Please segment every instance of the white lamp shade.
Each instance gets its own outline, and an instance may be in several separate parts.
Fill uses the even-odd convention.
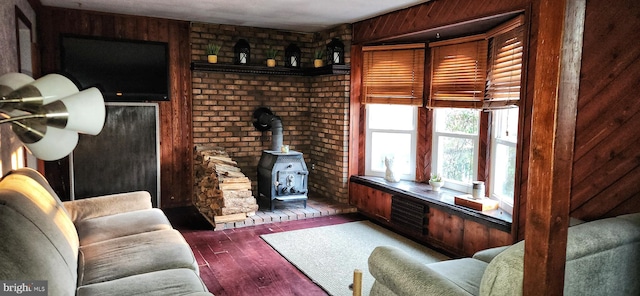
[[[78,133],[71,131],[52,127],[48,127],[45,136],[37,142],[25,145],[35,157],[47,161],[51,161],[60,159],[70,154],[76,146],[78,142]]]
[[[32,77],[22,73],[8,73],[0,76],[0,85],[6,86],[9,90],[9,92],[17,89],[21,87],[34,81]],[[4,92],[0,94],[0,95],[4,96],[9,94]]]
[[[60,99],[67,109],[68,114],[67,124],[65,129],[71,130],[86,134],[97,135],[102,130],[105,120],[105,109],[103,97],[100,91],[97,88],[93,87],[67,97]]]
[[[42,104],[45,105],[52,102],[68,96],[78,92],[79,91],[76,85],[70,80],[62,75],[58,74],[49,74],[31,83],[30,85],[38,89],[43,98]]]

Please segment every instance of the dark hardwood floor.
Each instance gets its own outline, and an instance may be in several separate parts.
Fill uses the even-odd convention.
[[[259,237],[259,235],[299,229],[338,224],[366,219],[357,213],[351,213],[283,222],[272,223],[240,228],[217,231],[213,231],[211,225],[193,208],[164,209],[174,227],[181,232],[191,247],[199,264],[200,274],[209,291],[218,296],[229,295],[301,295],[308,296],[328,294],[281,256]]]

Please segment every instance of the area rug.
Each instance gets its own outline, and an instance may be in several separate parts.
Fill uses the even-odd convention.
[[[351,296],[352,292],[349,287],[353,280],[353,273],[356,268],[363,271],[363,295],[368,295],[374,280],[369,272],[367,263],[368,257],[375,247],[383,245],[397,247],[408,253],[419,262],[430,263],[449,259],[448,257],[366,220],[334,225],[261,235],[262,239],[332,296]]]

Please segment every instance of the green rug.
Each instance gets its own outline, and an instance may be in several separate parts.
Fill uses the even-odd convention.
[[[394,246],[403,250],[411,255],[419,262],[429,263],[449,259],[448,257],[368,221],[357,221],[348,223],[262,235],[261,237],[278,252],[331,295],[340,296],[352,296],[352,291],[348,288],[353,279],[353,270],[360,269],[363,273],[363,295],[368,295],[374,280],[369,272],[367,263],[368,257],[375,247],[381,245]]]

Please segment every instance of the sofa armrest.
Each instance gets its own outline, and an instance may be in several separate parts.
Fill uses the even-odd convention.
[[[380,246],[375,248],[368,259],[369,271],[375,279],[377,283],[384,286],[397,295],[471,295],[443,276],[429,268],[426,264],[417,262],[406,253],[396,248],[384,246]]]
[[[149,193],[145,191],[136,191],[133,192],[114,194],[68,201],[62,202],[74,223],[87,219],[128,212],[139,210],[152,209],[151,198]]]
[[[497,247],[479,251],[474,254],[472,258],[483,261],[487,263],[489,263],[499,254],[508,248],[510,246],[503,246],[501,247]]]

